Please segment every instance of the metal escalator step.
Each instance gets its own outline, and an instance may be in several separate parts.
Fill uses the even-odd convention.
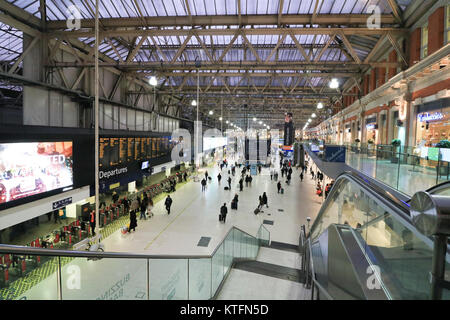
[[[298,245],[291,244],[273,241],[272,240],[270,245],[262,244],[263,247],[271,248],[273,249],[282,250],[286,251],[299,253],[299,250]]]
[[[237,262],[234,266],[235,269],[259,274],[276,278],[284,280],[288,280],[301,283],[305,283],[305,273],[301,270],[278,265],[257,261],[244,261],[242,262]]]

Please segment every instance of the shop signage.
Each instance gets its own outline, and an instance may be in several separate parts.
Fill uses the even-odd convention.
[[[52,209],[54,210],[59,209],[65,207],[70,204],[72,203],[72,197],[67,198],[63,199],[52,203]]]
[[[369,131],[370,130],[378,129],[378,125],[374,123],[369,123],[371,124],[367,124],[366,127]]]
[[[444,118],[444,115],[440,112],[436,112],[431,114],[427,113],[419,114],[418,117],[419,121],[422,122],[431,121],[440,120]]]
[[[337,146],[331,146],[327,145],[325,148],[325,160],[329,162],[340,162],[345,163],[345,159],[346,151],[345,147]]]

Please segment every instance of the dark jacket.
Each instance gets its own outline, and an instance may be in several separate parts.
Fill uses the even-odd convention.
[[[136,226],[137,228],[137,225],[136,212],[137,211],[134,210],[130,211],[130,228],[129,228],[130,230],[135,228]]]
[[[262,199],[264,204],[267,204],[268,198],[267,200],[267,195],[265,194],[263,194]]]
[[[226,215],[228,211],[226,206],[224,205],[223,205],[220,210],[221,215],[225,216]]]
[[[169,198],[166,198],[165,202],[165,206],[168,207],[170,207],[172,203],[172,199],[168,197]]]

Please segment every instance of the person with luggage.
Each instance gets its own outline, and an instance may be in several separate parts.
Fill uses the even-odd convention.
[[[165,205],[168,215],[170,215],[170,211],[172,203],[172,197],[171,199],[170,195],[168,195],[165,201]]]
[[[202,187],[202,191],[203,193],[206,189],[206,179],[202,179],[201,183]]]
[[[137,220],[136,213],[138,209],[138,207],[134,208],[130,211],[130,221],[128,229],[128,232],[131,233],[131,230],[135,231],[135,229],[137,226]]]
[[[218,179],[218,183],[220,186],[221,179],[222,177],[220,173],[219,173],[217,177]]]
[[[265,191],[262,196],[263,204],[266,205],[267,209],[268,207],[268,199]]]
[[[241,193],[243,190],[243,181],[242,177],[239,181],[239,186]]]
[[[145,221],[146,219],[146,217],[145,212],[147,208],[147,204],[145,200],[145,197],[144,200],[141,201],[140,208],[140,219],[141,221],[143,217],[144,219]]]
[[[229,190],[231,190],[231,181],[232,181],[231,177],[228,177],[228,181],[227,179],[228,183]]]
[[[280,193],[280,191],[282,187],[281,188],[281,183],[282,182],[278,181],[277,186],[278,193]]]
[[[222,206],[220,210],[219,221],[222,221],[224,224],[226,221],[226,216],[228,211],[226,205],[226,204],[225,202],[223,206]]]
[[[260,210],[262,209],[261,208],[264,206],[264,202],[262,197],[260,194],[259,199],[259,203],[257,208],[258,212],[264,212]]]
[[[236,193],[231,203],[231,209],[237,210],[238,208],[238,196]]]

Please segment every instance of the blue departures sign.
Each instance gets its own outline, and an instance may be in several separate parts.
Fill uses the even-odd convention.
[[[345,163],[345,159],[346,151],[345,147],[339,146],[331,146],[327,145],[326,147],[325,145],[325,160],[328,162],[340,162]]]
[[[52,209],[54,210],[59,209],[65,207],[70,204],[72,203],[72,197],[67,198],[63,199],[52,203]]]

